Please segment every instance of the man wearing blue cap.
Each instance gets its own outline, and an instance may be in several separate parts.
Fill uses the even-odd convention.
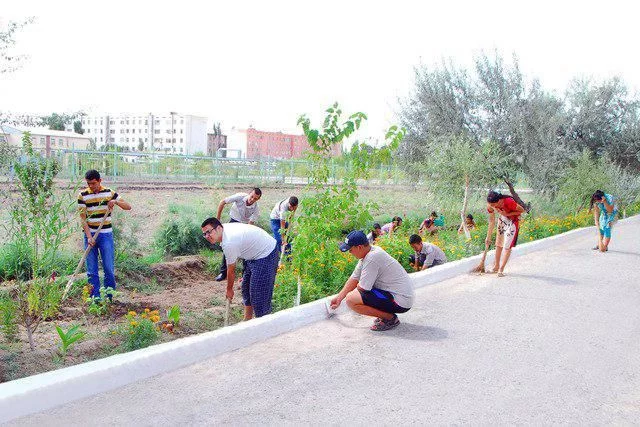
[[[342,252],[349,252],[359,260],[358,264],[340,292],[331,302],[331,308],[336,309],[346,297],[347,304],[351,309],[360,314],[376,317],[374,323],[370,328],[374,331],[382,331],[392,329],[400,323],[396,313],[404,313],[412,307],[414,299],[413,285],[409,276],[400,263],[379,247],[370,245],[366,235],[360,231],[352,231],[340,246]]]

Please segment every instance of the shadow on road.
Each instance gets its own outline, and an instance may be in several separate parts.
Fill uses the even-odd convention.
[[[439,341],[448,338],[448,332],[443,329],[431,326],[421,325],[403,322],[396,328],[391,331],[385,332],[384,333],[397,338],[419,341]]]
[[[608,249],[608,253],[621,254],[625,255],[640,256],[640,253],[630,252],[626,251],[614,250],[610,249],[609,251]]]
[[[509,273],[507,277],[524,278],[538,280],[551,284],[564,286],[567,285],[573,285],[578,283],[576,280],[550,276],[537,275],[523,274]]]

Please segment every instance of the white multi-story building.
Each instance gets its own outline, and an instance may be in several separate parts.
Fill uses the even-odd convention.
[[[98,148],[108,144],[113,144],[123,148],[127,151],[151,151],[178,154],[190,155],[207,152],[207,118],[203,117],[173,113],[164,114],[144,114],[86,115],[81,118],[82,126],[85,131],[85,136],[92,138]]]

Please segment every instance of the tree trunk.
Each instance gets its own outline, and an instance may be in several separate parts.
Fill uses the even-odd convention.
[[[31,351],[35,351],[35,344],[33,338],[33,333],[32,324],[30,316],[29,315],[26,319],[25,324],[26,331],[28,336],[29,346],[30,344]]]
[[[465,187],[463,205],[461,212],[461,225],[463,229],[465,236],[467,240],[471,239],[471,235],[466,224],[466,212],[468,203],[469,185],[469,177],[465,175]]]
[[[512,196],[517,203],[524,208],[527,213],[531,210],[531,204],[529,203],[525,203],[520,197],[516,191],[513,185],[508,179],[504,178],[503,179],[504,182],[508,187]]]

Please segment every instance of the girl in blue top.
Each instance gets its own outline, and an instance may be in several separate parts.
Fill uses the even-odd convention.
[[[599,228],[598,245],[592,249],[599,250],[602,252],[606,252],[611,239],[611,232],[613,223],[615,222],[618,211],[613,196],[609,194],[605,194],[602,190],[598,190],[592,195],[590,207],[594,212],[594,219],[595,225]]]

